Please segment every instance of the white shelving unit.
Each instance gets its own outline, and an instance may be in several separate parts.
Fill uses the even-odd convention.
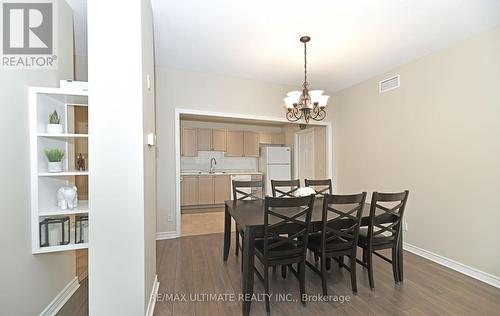
[[[87,215],[89,211],[89,200],[78,200],[78,208],[63,210],[57,206],[57,191],[60,187],[68,185],[75,185],[77,176],[89,176],[89,160],[86,156],[86,171],[75,171],[75,141],[82,140],[87,140],[89,135],[75,133],[74,120],[75,107],[88,107],[88,91],[54,88],[30,87],[29,92],[30,155],[31,185],[31,201],[32,253],[35,254],[88,248],[88,243],[75,243],[74,232],[76,215]],[[59,218],[61,217],[70,217],[70,243],[62,245],[56,244],[41,247],[40,236],[40,222],[46,218]],[[63,162],[63,172],[53,173],[47,172],[47,161],[43,150],[49,148],[58,148],[64,150],[65,154]],[[46,134],[46,126],[49,114],[55,110],[59,113],[64,131],[60,134]]]

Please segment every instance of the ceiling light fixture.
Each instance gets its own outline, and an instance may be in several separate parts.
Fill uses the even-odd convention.
[[[288,95],[282,100],[285,102],[285,106],[287,110],[286,117],[290,122],[295,122],[303,118],[307,126],[310,119],[318,121],[323,120],[326,116],[325,108],[327,104],[329,96],[327,95],[323,95],[324,90],[309,90],[309,84],[307,81],[307,44],[310,40],[310,36],[304,36],[299,39],[304,45],[304,81],[302,85],[302,91],[292,91],[286,94]]]

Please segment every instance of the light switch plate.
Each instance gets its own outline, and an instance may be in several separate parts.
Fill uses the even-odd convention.
[[[147,145],[150,146],[155,146],[156,144],[156,135],[153,133],[148,133],[147,136]]]

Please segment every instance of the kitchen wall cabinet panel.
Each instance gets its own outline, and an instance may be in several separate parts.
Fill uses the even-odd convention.
[[[227,141],[226,156],[233,157],[239,157],[243,156],[243,134],[245,134],[241,131],[227,131]]]
[[[226,151],[226,130],[217,129],[213,129],[212,132],[212,150],[219,151]]]
[[[197,129],[195,128],[183,127],[181,129],[181,156],[193,156],[193,157],[198,155],[197,148]]]
[[[244,134],[244,138],[243,143],[244,147],[243,154],[246,157],[259,157],[259,134],[256,132],[245,131]]]
[[[206,151],[212,150],[212,130],[210,129],[197,129],[197,150],[201,150]]]

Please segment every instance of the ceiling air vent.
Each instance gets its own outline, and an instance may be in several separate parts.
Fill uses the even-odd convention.
[[[399,88],[400,86],[400,74],[396,75],[387,79],[383,80],[379,82],[379,93],[383,93],[393,89]]]

